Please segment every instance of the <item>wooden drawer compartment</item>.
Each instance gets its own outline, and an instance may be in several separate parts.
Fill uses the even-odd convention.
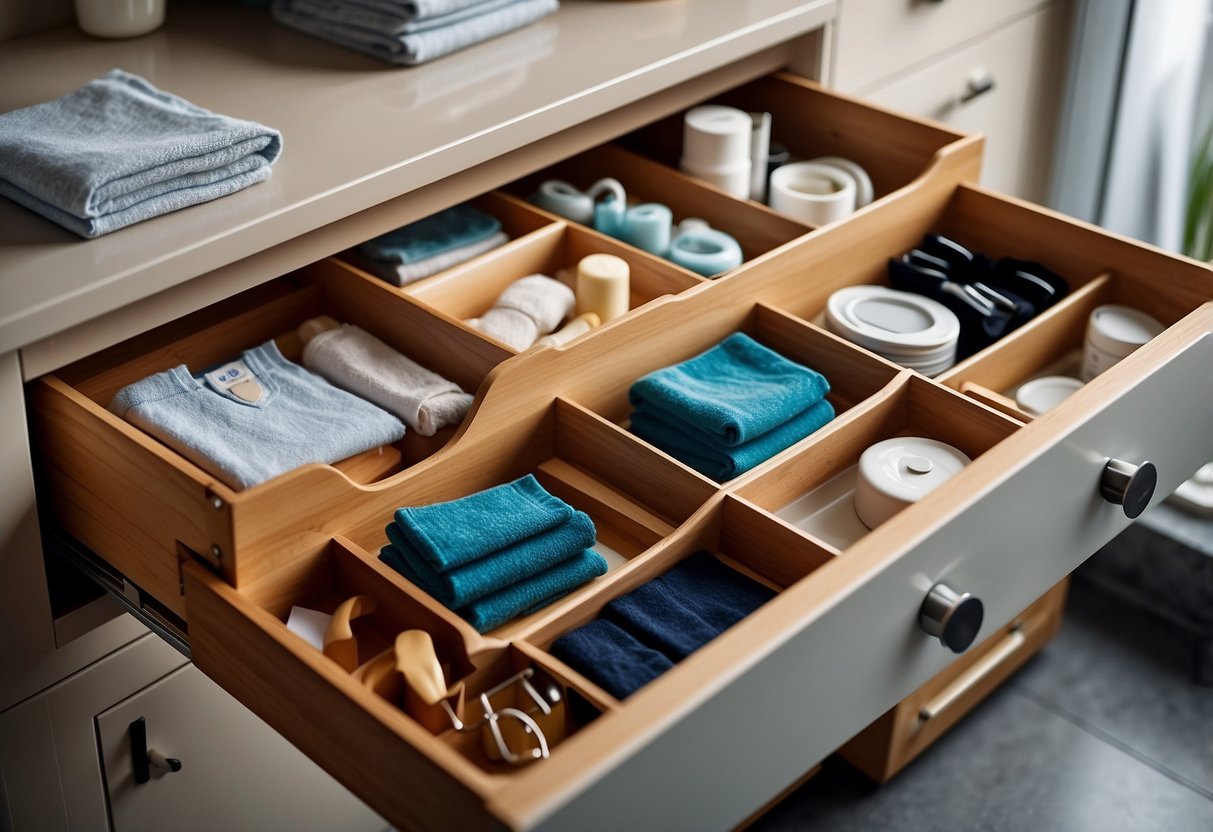
[[[303,541],[273,540],[285,527],[327,522],[309,515],[305,505],[335,507],[389,484],[396,475],[437,452],[457,431],[452,426],[426,438],[411,430],[395,445],[332,465],[310,464],[245,490],[236,490],[105,408],[119,388],[155,373],[185,363],[193,373],[273,338],[287,358],[298,363],[302,348],[295,329],[302,322],[321,313],[359,326],[473,393],[491,370],[512,353],[337,261],[328,260],[205,309],[64,368],[33,383],[29,396],[48,500],[44,505],[68,533],[111,560],[117,570],[179,614],[183,614],[179,561],[197,555],[213,563],[235,585],[262,574],[258,553],[296,547]]]
[[[527,200],[536,193],[540,184],[549,179],[561,179],[583,190],[602,178],[615,178],[623,186],[630,204],[655,202],[667,205],[672,211],[675,224],[690,216],[706,220],[712,227],[728,233],[738,240],[746,262],[808,232],[810,228],[759,203],[738,199],[705,182],[615,144],[607,144],[595,148],[509,185],[508,192]]]
[[[673,264],[576,224],[557,221],[487,254],[401,289],[390,289],[408,295],[425,305],[460,322],[481,315],[491,308],[499,295],[514,281],[532,274],[540,273],[560,280],[576,291],[577,263],[592,253],[606,253],[621,257],[629,264],[630,314],[657,298],[690,290],[705,283],[704,279]],[[470,331],[515,355],[516,350],[467,324],[462,324]]]
[[[952,665],[879,718],[839,750],[838,754],[875,781],[885,783],[924,751],[1016,671],[1057,633],[1062,622],[1069,582],[1066,578],[1006,625],[969,650]]]
[[[896,113],[824,88],[810,81],[783,73],[762,78],[704,102],[731,106],[747,111],[763,111],[772,113],[772,139],[787,147],[793,159],[804,160],[825,156],[841,156],[862,165],[872,180],[875,196],[873,205],[880,206],[900,198],[922,182],[975,180],[980,172],[983,137],[954,131],[940,124]],[[683,113],[679,113],[625,136],[619,144],[677,171],[682,149]],[[702,188],[712,190],[727,199],[736,199],[697,179]],[[761,204],[742,199],[758,208]]]

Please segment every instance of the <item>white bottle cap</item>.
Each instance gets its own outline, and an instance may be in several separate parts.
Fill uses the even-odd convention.
[[[945,443],[922,437],[896,437],[875,444],[866,449],[860,457],[854,500],[855,510],[861,521],[870,529],[874,529],[907,506],[921,499],[950,479],[972,461],[963,452]]]

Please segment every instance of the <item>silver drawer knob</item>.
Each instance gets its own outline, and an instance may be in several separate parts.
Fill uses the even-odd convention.
[[[1116,459],[1109,459],[1101,475],[1100,484],[1100,494],[1108,502],[1122,506],[1126,516],[1131,519],[1137,518],[1147,507],[1153,495],[1157,482],[1157,471],[1154,465],[1147,460],[1138,465]]]
[[[984,607],[980,600],[969,593],[959,593],[943,583],[938,583],[930,590],[920,610],[919,621],[920,627],[928,634],[938,638],[947,647],[956,653],[964,652],[974,641],[983,621]]]

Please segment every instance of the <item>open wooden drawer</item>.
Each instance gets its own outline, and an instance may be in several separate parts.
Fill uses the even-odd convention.
[[[938,581],[982,598],[986,611],[979,639],[998,631],[1130,521],[1100,496],[1100,475],[1109,457],[1157,466],[1156,502],[1213,454],[1213,304],[1213,271],[981,190],[926,178],[846,222],[796,238],[721,279],[647,302],[626,319],[566,346],[516,355],[469,330],[451,313],[331,260],[103,352],[31,385],[31,413],[39,439],[43,502],[58,523],[187,620],[194,661],[205,672],[401,828],[723,828],[738,822],[956,659],[918,626],[923,600]],[[103,409],[121,385],[176,363],[203,364],[289,332],[303,319],[322,311],[353,321],[478,394],[460,429],[416,447],[401,443],[398,462],[365,478],[326,465],[310,465],[244,491],[234,491]],[[1028,424],[852,345],[810,323],[827,294],[840,286],[879,280],[884,260],[912,247],[928,229],[949,233],[990,253],[1037,258],[1074,280],[1075,300],[973,358],[972,368],[997,353],[1033,372],[1054,325],[1104,285],[1143,286],[1156,275],[1170,329],[1050,413]],[[482,635],[375,558],[393,509],[460,497],[528,473],[593,518],[611,558],[610,572],[541,611]],[[690,357],[737,330],[830,376],[837,419],[743,476],[714,483],[627,432],[626,389],[640,374]],[[379,606],[364,628],[368,654],[384,648],[403,628],[427,629],[448,672],[474,696],[529,668],[573,703],[552,727],[552,757],[516,768],[485,757],[479,738],[423,723],[288,630],[284,618],[296,603],[327,611],[352,594],[370,595]],[[770,602],[627,700],[614,698],[548,652],[554,638],[593,617],[606,603],[701,549],[778,591]],[[779,515],[798,496],[845,471],[867,442],[909,432],[932,435],[963,448],[975,461],[951,482],[878,528],[848,540],[823,540]]]

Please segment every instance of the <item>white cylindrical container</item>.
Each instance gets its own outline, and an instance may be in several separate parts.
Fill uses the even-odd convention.
[[[165,0],[75,0],[78,25],[85,32],[96,37],[109,38],[128,38],[151,32],[163,24],[165,16]]]
[[[904,508],[923,498],[950,479],[972,461],[963,452],[945,443],[922,437],[897,437],[873,444],[863,452],[859,461],[854,504],[859,519],[870,529],[874,529]]]
[[[1164,330],[1164,326],[1150,315],[1128,306],[1110,304],[1096,308],[1091,314],[1085,336],[1081,377],[1083,381],[1089,381],[1121,360]]]
[[[1022,410],[1032,416],[1039,416],[1055,407],[1083,386],[1080,380],[1066,376],[1044,376],[1027,382],[1019,387],[1015,394],[1016,405]]]
[[[715,105],[705,105],[688,110],[684,118],[683,147],[680,168],[689,174],[705,180],[740,198],[748,198],[750,192],[753,121],[748,113],[735,108]]]
[[[586,256],[579,262],[576,286],[576,304],[577,314],[594,313],[604,324],[626,313],[629,309],[630,270],[627,262],[614,255],[600,253]]]
[[[771,208],[794,217],[810,225],[822,226],[844,218],[855,211],[857,188],[854,178],[837,166],[808,162],[797,162],[780,166],[771,174],[768,192],[768,201]]]

